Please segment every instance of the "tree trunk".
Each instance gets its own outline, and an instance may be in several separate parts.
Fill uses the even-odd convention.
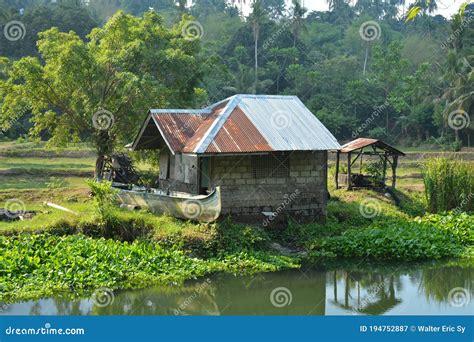
[[[97,154],[97,158],[95,167],[95,171],[94,178],[98,181],[102,180],[103,176],[103,169],[106,156],[110,154],[113,150],[113,141],[109,133],[109,131],[105,130],[100,130],[95,134],[95,139]]]
[[[255,56],[255,80],[254,93],[257,94],[258,80],[258,45],[259,33],[259,29],[257,25],[255,28],[255,48],[254,52]]]
[[[367,42],[367,44],[365,57],[363,69],[363,73],[364,77],[366,75],[366,71],[368,59],[368,52],[369,46]]]
[[[95,168],[94,179],[97,181],[101,181],[103,178],[103,169],[104,165],[105,157],[104,155],[98,155],[96,162]]]

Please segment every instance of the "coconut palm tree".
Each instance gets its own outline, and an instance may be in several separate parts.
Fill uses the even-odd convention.
[[[247,3],[247,1],[245,0],[231,0],[232,5],[235,5],[236,3],[240,4],[240,12],[243,13],[243,5]]]
[[[426,14],[426,13],[430,13],[430,14],[437,10],[438,7],[437,4],[436,0],[419,0],[414,4],[420,6],[423,12]]]
[[[307,9],[302,6],[300,0],[292,0],[293,7],[292,8],[292,29],[292,33],[294,37],[293,43],[293,47],[295,47],[301,33],[301,32],[306,30],[305,24],[304,21],[304,16],[307,11]]]
[[[255,0],[252,4],[252,11],[248,17],[248,21],[252,27],[254,39],[254,47],[255,69],[255,93],[257,92],[258,84],[258,66],[259,68],[258,61],[258,48],[261,25],[265,22],[266,18],[266,13],[261,0]]]

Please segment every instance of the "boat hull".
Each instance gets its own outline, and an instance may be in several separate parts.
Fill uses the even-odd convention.
[[[123,206],[131,208],[141,208],[146,209],[155,214],[164,214],[187,220],[202,222],[213,222],[218,219],[221,211],[221,204],[220,187],[217,187],[212,193],[206,196],[197,196],[183,195],[172,196],[161,193],[160,191],[150,192],[143,190],[130,190],[120,189],[118,195],[119,199]]]

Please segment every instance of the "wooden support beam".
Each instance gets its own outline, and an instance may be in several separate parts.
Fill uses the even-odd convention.
[[[388,158],[386,154],[384,154],[383,157],[383,183],[385,186],[386,178],[387,164],[387,160]]]
[[[351,178],[351,152],[348,153],[347,166],[347,190],[351,190],[352,189]]]
[[[335,177],[335,181],[336,189],[339,189],[339,183],[338,179],[339,173],[340,153],[340,151],[337,151],[336,156],[336,164]]]
[[[398,163],[398,156],[396,155],[393,156],[392,171],[392,188],[395,188],[396,182],[396,171]]]

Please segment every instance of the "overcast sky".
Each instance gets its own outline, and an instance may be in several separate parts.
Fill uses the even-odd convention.
[[[438,10],[436,14],[440,14],[446,17],[450,18],[452,14],[457,12],[463,0],[437,0]],[[328,5],[326,0],[301,0],[305,7],[310,10],[327,11],[328,9]],[[408,8],[408,4],[415,2],[415,0],[410,0],[406,3]],[[351,0],[352,4],[356,2],[356,0]],[[248,3],[251,1],[245,1]]]

